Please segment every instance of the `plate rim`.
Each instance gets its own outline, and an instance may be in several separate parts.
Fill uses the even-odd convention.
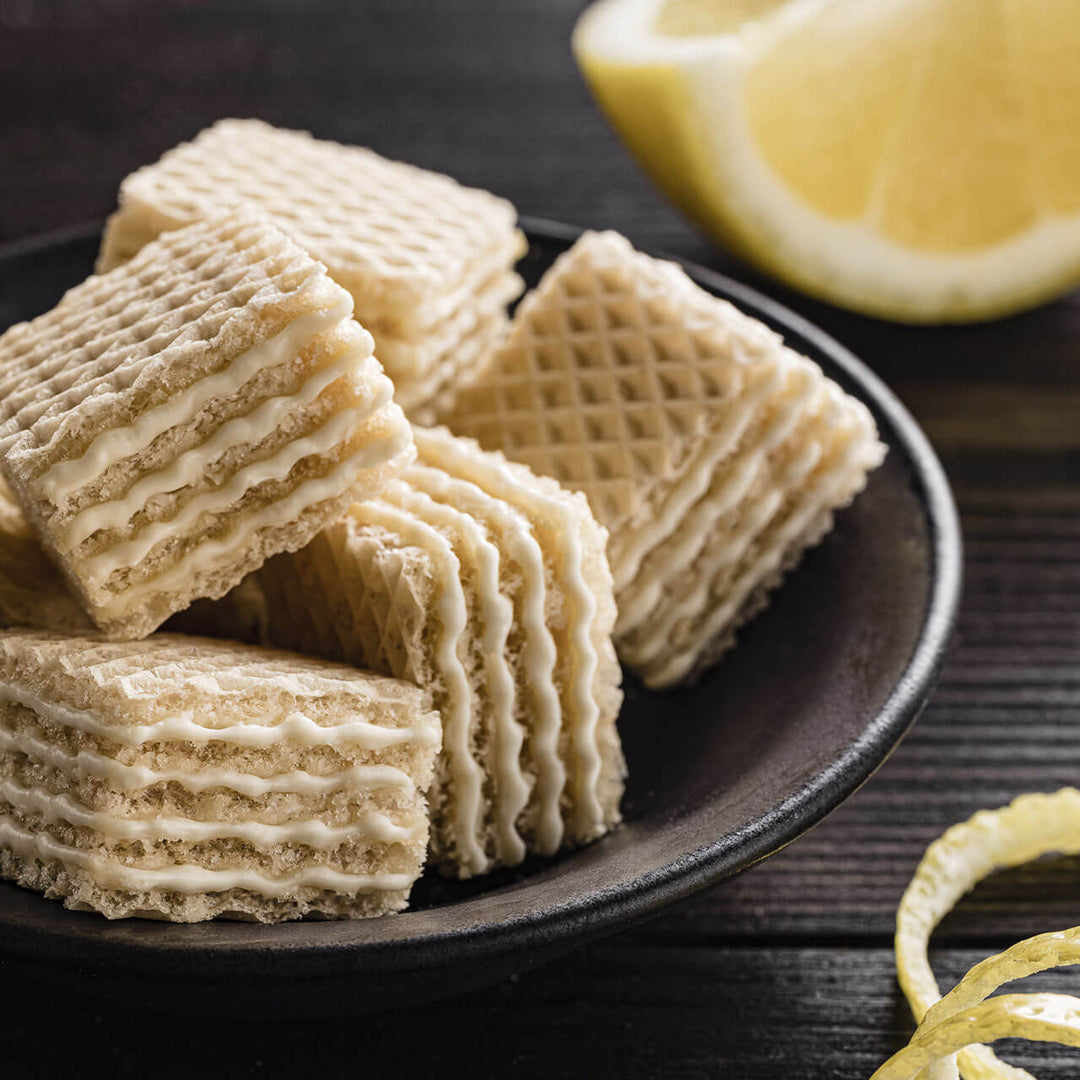
[[[916,644],[902,673],[883,705],[842,753],[774,807],[738,831],[724,835],[681,858],[602,891],[504,919],[379,940],[316,942],[252,933],[201,947],[195,942],[153,934],[154,929],[179,929],[173,924],[145,923],[147,930],[137,941],[102,940],[92,932],[78,932],[82,920],[73,920],[70,932],[14,926],[0,914],[0,952],[50,963],[69,963],[72,939],[94,955],[81,957],[79,966],[119,974],[146,969],[147,961],[185,958],[186,969],[198,957],[212,957],[215,971],[189,973],[216,978],[250,970],[253,959],[274,956],[272,978],[311,977],[310,961],[336,959],[335,968],[317,973],[331,978],[362,966],[367,973],[432,970],[448,962],[520,955],[611,933],[646,919],[667,905],[733,876],[783,848],[809,830],[854,793],[885,762],[919,715],[936,685],[956,621],[962,586],[962,539],[958,515],[945,472],[926,435],[899,399],[865,362],[814,323],[756,289],[685,258],[652,249],[640,249],[681,266],[697,284],[747,309],[749,314],[807,341],[841,371],[878,419],[887,421],[893,451],[903,450],[928,524],[930,561],[927,606]],[[99,220],[45,232],[0,244],[0,263],[47,253],[50,249],[94,239],[104,224]],[[527,236],[568,246],[589,229],[536,216],[521,215],[519,225]],[[293,929],[320,927],[319,921],[286,924]]]

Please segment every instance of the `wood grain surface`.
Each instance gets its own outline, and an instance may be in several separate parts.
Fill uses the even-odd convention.
[[[368,146],[506,194],[525,213],[624,231],[637,245],[669,250],[760,286],[820,324],[869,362],[911,406],[936,444],[955,487],[966,538],[965,595],[959,629],[939,689],[913,732],[873,779],[824,823],[767,863],[647,924],[502,986],[424,1009],[350,1022],[291,1023],[288,1005],[263,1026],[197,1023],[63,1000],[0,980],[12,1003],[0,1013],[6,1075],[351,1076],[369,1068],[406,1076],[458,1075],[464,1061],[475,1076],[864,1078],[910,1034],[911,1023],[895,985],[889,946],[896,903],[925,846],[951,823],[1027,791],[1080,783],[1080,298],[1075,296],[1020,317],[980,327],[918,328],[887,325],[793,296],[716,250],[662,201],[620,147],[592,106],[569,55],[568,35],[582,4],[569,0],[467,0],[137,2],[133,0],[0,0],[0,242],[106,215],[122,175],[222,115],[252,115]],[[942,926],[935,961],[946,982],[982,956],[1027,933],[1080,923],[1080,861],[1065,858],[999,875],[977,889]],[[1011,1054],[1046,1078],[1078,1076],[1078,1057],[1047,1047]],[[1076,972],[1041,980],[1042,986],[1080,991]]]

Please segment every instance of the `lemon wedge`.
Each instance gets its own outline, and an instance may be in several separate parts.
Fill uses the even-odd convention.
[[[766,271],[816,296],[862,312],[912,322],[967,321],[1002,315],[1035,305],[1080,284],[1080,4],[1075,0],[619,0],[600,0],[583,14],[573,34],[574,53],[596,98],[629,147],[672,199],[717,238]]]

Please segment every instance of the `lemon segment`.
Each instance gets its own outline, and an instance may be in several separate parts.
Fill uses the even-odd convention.
[[[1073,0],[781,0],[601,0],[586,11],[574,32],[574,52],[596,99],[626,143],[673,201],[721,241],[774,275],[814,295],[863,312],[906,321],[963,321],[1014,312],[1061,293],[1080,281],[1080,63],[1080,5]]]
[[[1029,127],[1039,189],[1047,212],[1065,215],[1080,214],[1080,42],[1080,21],[1075,0],[999,0],[1023,106]]]
[[[1043,216],[1035,196],[1031,138],[1023,117],[999,9],[983,0],[949,0],[934,7],[948,9],[953,17],[925,27],[926,65],[902,118],[891,133],[890,148],[881,164],[880,187],[874,215],[879,232],[902,246],[922,252],[960,252],[992,246],[1030,230]],[[953,32],[957,26],[965,27],[962,38]]]
[[[599,59],[591,59],[585,63],[585,71],[597,99],[619,134],[634,150],[665,192],[684,212],[696,217],[709,216],[709,208],[699,197],[701,178],[708,170],[701,143],[695,132],[690,89],[678,73],[662,65],[645,65],[631,69]]]
[[[890,18],[868,12],[866,4],[849,3],[833,6],[791,28],[748,64],[743,90],[748,129],[766,164],[785,185],[812,210],[834,219],[857,220],[866,215],[890,134],[900,123],[919,68],[922,20],[896,17],[911,11],[893,12]],[[866,49],[868,13],[881,40],[878,49]]]

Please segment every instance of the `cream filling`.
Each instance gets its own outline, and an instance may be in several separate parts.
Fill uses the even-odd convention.
[[[566,783],[566,771],[557,751],[562,718],[560,702],[553,678],[557,656],[555,642],[547,625],[546,602],[546,575],[543,553],[530,525],[508,504],[475,486],[475,491],[488,501],[490,511],[497,514],[504,530],[506,554],[522,568],[521,614],[524,642],[522,657],[525,685],[530,689],[533,706],[532,723],[529,739],[537,769],[535,793],[537,799],[536,845],[541,854],[553,854],[561,846],[564,831],[560,803]],[[459,446],[441,433],[415,427],[414,432],[422,462],[441,470],[440,455]]]
[[[413,440],[408,426],[404,424],[388,437],[366,446],[342,462],[326,476],[307,479],[286,496],[239,520],[226,536],[201,543],[167,571],[139,584],[129,586],[106,603],[95,605],[98,616],[106,618],[116,618],[137,607],[143,598],[150,594],[170,593],[184,588],[198,575],[230,563],[238,550],[245,548],[249,538],[255,531],[293,521],[308,507],[344,494],[355,482],[360,473],[387,461],[408,450]]]
[[[36,493],[57,504],[99,476],[105,469],[130,456],[144,451],[164,432],[192,420],[211,400],[233,395],[258,372],[288,362],[310,338],[348,318],[352,309],[351,297],[343,296],[332,308],[296,318],[281,332],[236,357],[224,370],[198,380],[184,390],[141,414],[132,425],[107,431],[97,437],[80,457],[56,463],[44,472],[32,485]],[[368,353],[374,346],[368,336]]]
[[[568,720],[572,756],[577,767],[570,778],[573,801],[573,820],[579,835],[594,834],[603,828],[604,817],[598,791],[602,763],[597,736],[599,708],[594,695],[594,682],[598,668],[598,654],[590,636],[597,609],[596,600],[584,577],[582,550],[576,522],[566,506],[557,499],[524,487],[506,464],[489,455],[481,456],[474,451],[466,451],[447,434],[416,430],[417,438],[424,452],[435,445],[457,474],[468,477],[490,493],[515,506],[526,505],[543,518],[558,522],[554,529],[565,546],[559,563],[564,573],[564,589],[567,600],[567,628],[571,641],[570,671],[568,692],[572,713]]]
[[[194,793],[220,788],[251,797],[258,797],[274,793],[289,793],[303,795],[323,795],[340,791],[363,792],[393,789],[412,793],[415,789],[414,781],[404,771],[388,765],[353,766],[345,770],[324,776],[298,770],[266,777],[217,768],[152,769],[143,765],[127,765],[95,752],[83,750],[72,754],[24,732],[15,732],[0,728],[0,749],[17,751],[56,770],[66,777],[77,779],[85,777],[103,781],[122,793],[140,790],[161,783],[175,783]]]
[[[661,557],[663,563],[659,568],[646,567],[651,573],[641,573],[640,563],[625,587],[618,592],[617,636],[630,633],[653,614],[661,599],[665,583],[690,566],[712,533],[720,517],[733,509],[746,494],[769,454],[789,437],[799,419],[806,414],[807,403],[821,388],[820,382],[806,377],[798,392],[790,395],[777,410],[757,444],[736,454],[735,460],[724,463],[726,477],[715,490],[708,490],[715,476],[716,458],[713,454],[694,471],[704,471],[704,484],[696,476],[691,487],[699,490],[693,503],[679,495],[676,508],[663,507],[662,515],[672,514],[665,532],[675,534],[673,541],[665,544]],[[738,437],[746,430],[743,423]]]
[[[515,273],[506,270],[481,289],[467,305],[458,309],[423,338],[406,338],[380,333],[376,346],[377,355],[394,381],[426,379],[437,366],[458,350],[480,325],[505,312],[508,304],[520,294],[523,288],[523,280]]]
[[[363,750],[378,751],[401,745],[430,746],[439,744],[438,732],[429,726],[390,728],[355,720],[333,725],[320,725],[300,712],[293,712],[279,723],[271,725],[237,724],[221,727],[212,727],[195,722],[190,713],[145,725],[114,724],[104,721],[92,712],[48,701],[29,691],[11,686],[0,686],[0,701],[14,702],[31,710],[40,717],[128,746],[137,746],[152,742],[179,741],[198,743],[220,741],[235,745],[260,748],[286,743],[303,746],[352,746]]]
[[[654,612],[645,630],[624,653],[636,664],[646,664],[672,649],[672,637],[676,624],[705,610],[711,597],[715,575],[720,569],[737,564],[773,519],[795,487],[801,485],[819,462],[822,450],[819,441],[814,440],[803,447],[781,476],[750,505],[742,508],[738,527],[730,532],[723,544],[712,548],[704,557],[708,565],[695,577],[693,586],[681,595],[669,597],[658,612]],[[716,533],[716,520],[705,532]]]
[[[444,473],[421,467],[408,470],[403,479],[417,490],[416,494],[407,493],[403,487],[394,487],[399,502],[422,519],[457,533],[467,555],[477,567],[481,625],[483,632],[481,645],[486,676],[484,689],[491,716],[495,763],[494,767],[495,795],[494,817],[497,861],[512,866],[524,860],[526,848],[516,826],[517,817],[528,801],[529,787],[522,772],[520,758],[525,735],[514,717],[516,689],[506,658],[506,647],[514,616],[513,605],[500,591],[500,553],[468,514],[434,501],[424,486],[431,485],[435,494],[454,501],[454,487],[460,487]]]
[[[266,459],[254,462],[237,471],[220,487],[196,496],[184,504],[173,518],[152,523],[140,529],[132,539],[114,545],[81,561],[80,573],[92,583],[103,583],[115,570],[136,567],[159,542],[191,528],[202,514],[219,513],[235,504],[251,489],[263,483],[285,479],[299,460],[327,452],[342,441],[358,426],[389,402],[393,389],[389,380],[382,379],[377,394],[361,405],[340,412],[310,435],[292,440]]]
[[[140,869],[121,865],[106,857],[65,845],[47,835],[35,834],[16,825],[7,817],[0,819],[0,844],[23,858],[60,861],[64,866],[86,872],[102,888],[139,892],[160,889],[188,894],[219,892],[242,889],[271,898],[284,898],[303,888],[323,889],[346,895],[367,892],[409,890],[416,876],[411,874],[350,874],[320,866],[308,867],[294,874],[275,878],[250,869],[213,870],[187,865],[156,869]]]
[[[632,644],[620,643],[625,659],[632,665],[645,666],[672,649],[671,635],[676,624],[699,613],[707,605],[715,575],[723,568],[735,564],[744,557],[753,541],[766,527],[783,505],[785,494],[777,487],[763,494],[752,506],[743,509],[739,528],[731,533],[725,543],[707,556],[708,564],[695,587],[687,594],[664,605],[661,611],[654,613],[645,630]]]
[[[299,821],[273,825],[257,822],[224,822],[160,816],[147,819],[134,819],[89,809],[66,794],[58,795],[20,785],[10,779],[0,778],[0,800],[9,804],[22,814],[39,815],[51,822],[91,829],[106,840],[201,842],[222,839],[236,839],[249,842],[264,850],[287,844],[298,844],[325,851],[352,841],[375,843],[406,843],[422,834],[425,828],[423,820],[407,827],[394,824],[386,815],[376,811],[367,812],[351,824],[336,827],[317,820]]]
[[[460,643],[467,627],[467,608],[461,582],[459,561],[446,540],[432,528],[409,513],[380,500],[353,505],[350,512],[361,524],[378,524],[428,552],[435,563],[441,585],[437,602],[440,630],[434,663],[442,675],[446,692],[446,706],[441,709],[443,720],[443,752],[450,765],[453,800],[452,830],[462,868],[476,874],[487,872],[490,864],[480,840],[482,825],[482,770],[471,754],[470,733],[472,710],[472,692],[466,671],[458,652]]]
[[[478,327],[476,331],[446,358],[439,361],[430,375],[416,381],[399,379],[395,381],[395,399],[414,422],[430,424],[450,410],[458,394],[487,369],[487,361],[509,325],[508,316],[497,314]]]
[[[68,551],[75,548],[100,528],[121,528],[155,495],[180,489],[203,477],[207,467],[231,449],[244,444],[258,445],[277,429],[283,416],[293,410],[310,404],[329,386],[344,377],[360,373],[367,359],[373,368],[376,362],[360,349],[352,348],[335,362],[317,371],[305,381],[298,391],[268,399],[249,414],[226,422],[206,442],[183,453],[168,466],[142,477],[121,497],[87,507],[73,518],[65,530],[62,539]]]
[[[647,516],[643,524],[633,529],[625,543],[612,546],[612,571],[617,594],[631,584],[646,554],[681,528],[682,520],[687,511],[707,490],[715,467],[738,443],[751,421],[758,406],[779,387],[787,373],[787,365],[778,363],[769,378],[762,380],[741,398],[738,408],[733,408],[718,429],[710,434],[707,448],[676,482],[665,497],[662,505]]]
[[[758,448],[730,465],[724,483],[706,500],[697,505],[680,523],[679,534],[672,543],[664,548],[662,566],[658,572],[648,576],[640,575],[618,597],[617,636],[628,635],[653,614],[663,595],[665,585],[671,578],[691,565],[712,532],[718,519],[735,508],[746,496],[764,460],[764,453]]]
[[[506,541],[506,554],[522,568],[521,621],[525,640],[521,658],[524,668],[524,682],[530,691],[532,707],[530,743],[537,769],[536,785],[538,812],[535,828],[535,847],[540,854],[552,855],[559,849],[563,838],[560,798],[566,784],[566,772],[558,753],[558,742],[561,725],[561,710],[553,675],[557,657],[554,640],[546,624],[546,589],[543,554],[526,523],[515,521],[512,532]]]
[[[354,285],[345,280],[352,276],[346,273],[330,259],[326,260],[332,276],[351,290],[356,303],[357,317],[378,336],[380,332],[401,338],[415,339],[430,332],[459,309],[470,304],[480,285],[501,270],[508,270],[528,250],[523,233],[513,230],[464,268],[456,287],[439,295],[428,294],[425,298],[405,297],[389,300],[378,297],[364,281]]]
[[[645,673],[651,686],[667,685],[685,676],[692,668],[701,652],[732,620],[756,587],[778,568],[791,546],[817,516],[837,504],[843,493],[853,489],[865,472],[860,460],[871,439],[854,437],[839,462],[817,480],[804,494],[801,508],[787,518],[771,538],[771,542],[728,592],[723,602],[710,611],[694,633],[695,647],[664,656]],[[712,573],[711,569],[703,575],[703,584],[689,600],[673,612],[673,616],[656,621],[669,628],[681,617],[688,617],[703,609]],[[793,464],[793,480],[805,475],[815,466],[807,450],[803,459]],[[662,653],[654,636],[648,641],[652,656]],[[670,638],[665,635],[665,642],[670,645]]]

